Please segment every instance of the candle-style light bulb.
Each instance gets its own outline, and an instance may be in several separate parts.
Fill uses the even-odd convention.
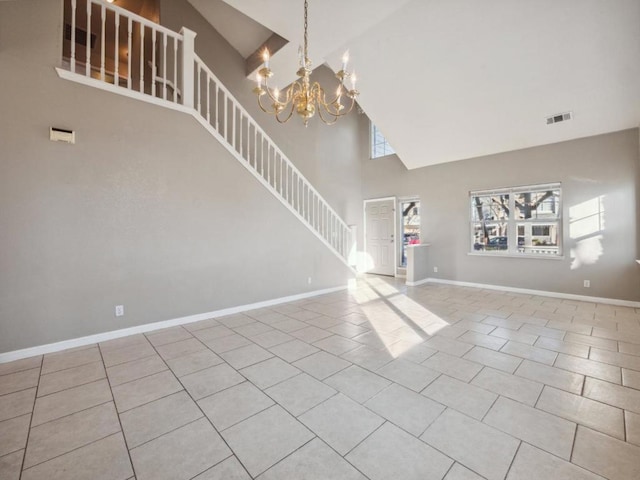
[[[269,62],[270,56],[269,52],[267,48],[265,48],[262,55],[265,69],[266,68],[269,68]]]
[[[279,92],[278,88],[274,88],[273,92],[273,96],[276,102],[279,102]]]
[[[355,71],[354,71],[351,76],[351,86],[352,90],[355,90],[356,82],[357,79]]]
[[[349,58],[349,54],[348,50],[343,54],[342,59],[342,68],[340,68],[344,71],[346,71]]]

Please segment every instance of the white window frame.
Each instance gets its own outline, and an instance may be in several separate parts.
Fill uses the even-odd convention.
[[[386,156],[395,154],[395,150],[391,146],[378,127],[372,122],[370,122],[370,130],[369,128],[370,136],[370,143],[369,141],[370,149],[370,158],[372,159],[381,158]],[[384,153],[380,155],[376,155],[375,141],[376,135],[376,130],[380,135],[384,139],[383,148]]]
[[[409,196],[407,197],[398,197],[396,209],[397,213],[397,222],[396,229],[398,233],[398,238],[396,251],[398,268],[402,269],[406,269],[406,265],[402,267],[402,256],[404,243],[403,232],[403,220],[402,209],[401,207],[403,203],[415,202],[419,204],[420,226],[419,235],[421,242],[423,238],[422,225],[422,208],[420,198],[419,196]]]
[[[476,191],[470,191],[468,196],[469,214],[469,221],[470,255],[525,258],[563,259],[563,217],[562,213],[563,205],[561,183],[557,183],[541,184]],[[475,250],[474,246],[475,242],[475,225],[480,222],[474,219],[474,209],[473,198],[479,196],[498,196],[501,195],[509,195],[508,204],[509,214],[506,220],[497,220],[493,223],[507,223],[507,250]],[[527,191],[532,193],[554,190],[559,191],[558,199],[557,218],[553,219],[538,218],[522,219],[515,218],[516,206],[516,195]],[[522,252],[518,243],[518,224],[528,223],[532,225],[557,225],[557,249],[557,253],[543,253],[544,248],[540,248],[539,252],[534,251]]]

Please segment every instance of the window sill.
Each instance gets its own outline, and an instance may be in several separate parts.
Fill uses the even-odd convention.
[[[489,253],[485,252],[481,253],[472,252],[468,252],[467,255],[470,256],[484,257],[503,258],[535,259],[550,260],[564,260],[564,255],[555,256],[547,255],[524,254],[496,253]]]

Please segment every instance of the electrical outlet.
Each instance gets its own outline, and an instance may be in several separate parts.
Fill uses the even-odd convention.
[[[116,305],[115,308],[115,316],[118,317],[124,316],[124,306],[122,305]]]
[[[439,267],[435,266],[433,268],[434,273],[438,273],[438,268]]]
[[[583,286],[586,288],[590,288],[590,280],[584,280],[584,282]]]
[[[308,284],[310,285],[312,282],[312,277],[308,277]]]

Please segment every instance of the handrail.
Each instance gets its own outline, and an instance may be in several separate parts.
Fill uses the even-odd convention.
[[[69,71],[135,91],[180,104],[184,99],[178,98],[177,91],[182,89],[182,65],[178,63],[179,54],[182,50],[184,36],[134,13],[102,0],[70,0],[71,11],[64,18],[70,18],[70,23],[65,26],[65,41],[63,45],[63,56],[69,63]],[[119,79],[126,80],[126,86],[119,85]],[[167,86],[170,81],[175,87],[170,91]],[[163,82],[158,83],[158,77],[162,78]],[[112,36],[107,39],[107,33]]]
[[[290,163],[295,172],[308,183],[310,189],[320,197],[320,194],[298,169],[279,148],[275,143],[262,128],[253,118],[246,109],[242,106],[209,68],[199,56],[196,53],[194,56],[196,61],[201,67],[216,83],[220,85],[220,89],[224,91],[231,100],[237,105],[239,110],[243,113],[250,119],[252,119],[255,126],[274,147],[281,156]],[[350,228],[341,218],[338,214],[328,203],[327,206],[334,216],[335,215],[345,228]]]
[[[195,33],[185,28],[178,33],[104,0],[69,0],[71,9],[64,17],[72,20],[66,29],[62,60],[68,60],[68,69],[85,83],[139,98],[143,98],[154,103],[190,112],[277,198],[347,265],[353,242],[352,230],[320,194],[196,53],[194,49]],[[107,33],[114,36],[107,38]]]
[[[105,2],[100,0],[89,0],[91,3],[98,4],[105,7],[107,10],[111,10],[120,14],[120,16],[124,16],[130,18],[138,23],[171,36],[180,37],[180,34],[137,14],[134,12],[127,10],[112,3]],[[73,4],[79,0],[72,0]]]

